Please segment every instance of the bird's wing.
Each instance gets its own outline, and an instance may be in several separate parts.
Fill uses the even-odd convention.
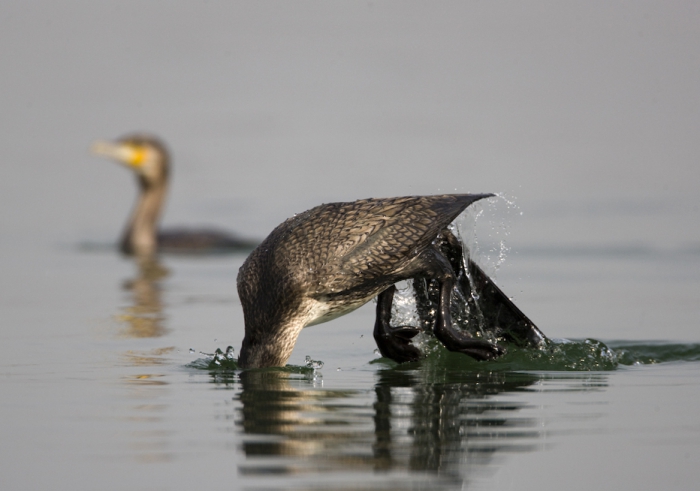
[[[452,204],[455,209],[463,206],[448,198],[432,197],[405,197],[386,200],[366,200],[350,203],[344,203],[324,209],[317,218],[309,221],[308,233],[309,244],[314,250],[312,257],[314,264],[309,266],[314,270],[319,289],[334,292],[342,291],[363,283],[388,278],[399,273],[409,262],[427,248],[441,230],[454,219],[455,210],[445,210],[446,205]]]

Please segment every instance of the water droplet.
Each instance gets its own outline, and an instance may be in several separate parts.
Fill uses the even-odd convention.
[[[311,357],[307,355],[305,358],[305,362],[306,367],[314,369],[314,370],[322,368],[324,366],[324,362],[320,360],[315,360],[311,359]]]

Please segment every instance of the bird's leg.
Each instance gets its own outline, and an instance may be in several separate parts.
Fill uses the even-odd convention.
[[[496,337],[501,337],[519,346],[537,346],[547,338],[536,326],[508,297],[478,265],[467,256],[467,262],[464,261],[464,252],[461,242],[446,228],[442,233],[438,242],[441,251],[448,259],[457,276],[458,284],[470,307],[470,321],[481,324],[484,329],[490,332]]]
[[[396,287],[392,285],[377,296],[377,301],[376,320],[373,334],[377,345],[381,354],[386,357],[400,363],[419,360],[422,354],[417,348],[410,344],[410,340],[421,331],[417,328],[405,326],[401,327],[393,327],[390,325],[391,317],[391,308]]]
[[[440,289],[440,294],[434,333],[440,342],[450,351],[460,352],[479,360],[486,360],[496,358],[504,353],[503,348],[486,341],[475,339],[469,334],[454,328],[452,322],[450,309],[455,279],[455,273],[449,261],[436,246],[426,251],[426,266],[431,267],[432,271],[425,271],[439,281]]]

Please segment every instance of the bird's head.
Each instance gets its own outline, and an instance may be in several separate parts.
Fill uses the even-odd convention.
[[[169,161],[169,154],[164,144],[156,137],[144,134],[131,134],[114,141],[99,140],[92,144],[91,149],[93,153],[113,159],[133,170],[137,175],[144,186],[151,186],[162,183],[167,180]]]

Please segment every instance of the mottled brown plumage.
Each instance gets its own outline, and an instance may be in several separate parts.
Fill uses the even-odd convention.
[[[455,195],[421,196],[362,200],[353,202],[324,204],[288,219],[274,230],[251,254],[240,269],[238,276],[238,289],[244,312],[246,331],[239,360],[240,367],[280,366],[287,362],[302,327],[327,321],[353,310],[401,280],[423,276],[440,280],[449,290],[444,296],[449,297],[455,274],[433,242],[444,228],[473,202],[492,195],[476,195]],[[482,341],[466,340],[474,352],[472,356],[490,358],[502,352],[500,348]],[[439,321],[450,331],[449,306]]]

